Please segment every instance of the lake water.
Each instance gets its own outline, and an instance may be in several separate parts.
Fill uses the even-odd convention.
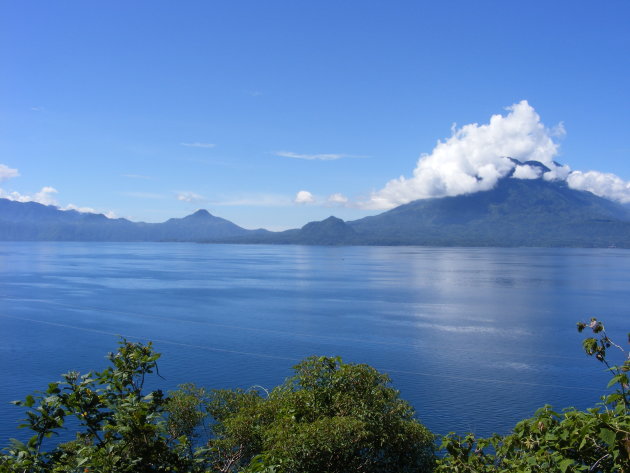
[[[403,397],[415,406],[419,419],[435,432],[507,433],[514,424],[548,402],[559,408],[592,406],[605,391],[607,377],[600,364],[582,353],[575,322],[595,315],[602,318],[613,335],[623,342],[628,328],[628,296],[630,288],[630,251],[611,249],[527,249],[217,245],[166,243],[0,243],[0,446],[6,446],[10,437],[24,437],[25,433],[14,428],[24,412],[8,403],[46,385],[68,370],[104,369],[106,353],[115,349],[119,334],[132,339],[153,340],[161,356],[158,386],[169,390],[186,381],[212,388],[275,386],[291,373],[291,366],[308,355],[340,355],[345,361],[368,363],[389,374]]]

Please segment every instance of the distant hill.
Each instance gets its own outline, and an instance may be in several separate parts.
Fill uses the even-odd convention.
[[[493,190],[458,196],[418,200],[377,215],[347,222],[332,217],[320,222],[311,222],[300,229],[255,236],[247,235],[238,238],[238,242],[295,244],[470,246],[513,247],[517,246],[568,247],[630,247],[630,208],[587,192],[571,189],[563,181],[548,181],[541,179],[516,179],[506,176]]]
[[[472,246],[618,247],[630,248],[630,207],[613,202],[588,192],[571,189],[562,181],[547,181],[543,179],[515,179],[508,176],[500,180],[492,190],[459,196],[417,200],[377,215],[347,222],[332,216],[320,222],[311,222],[298,229],[276,232],[244,229],[227,220],[212,215],[204,209],[183,218],[174,218],[162,223],[131,222],[125,219],[110,219],[102,215],[67,211],[31,202],[23,203],[0,199],[0,240],[133,241],[183,241],[243,243],[330,245],[393,245]]]
[[[47,206],[32,202],[22,203],[0,198],[0,240],[25,240],[29,241],[40,240],[67,241],[197,241],[236,237],[250,232],[225,219],[214,216],[205,210],[200,210],[184,218],[174,218],[162,223],[131,222],[125,219],[110,219],[101,214],[83,213],[72,210],[63,211],[53,206]],[[254,231],[255,234],[262,231]]]
[[[172,218],[163,223],[153,224],[152,233],[152,239],[160,241],[199,241],[205,239],[211,239],[235,237],[251,232],[225,219],[211,215],[208,211],[201,209],[192,214],[182,218]]]
[[[293,229],[280,232],[270,232],[253,234],[249,233],[236,238],[225,239],[224,242],[241,243],[270,244],[294,244],[317,245],[345,245],[362,244],[359,239],[355,231],[345,222],[338,218],[332,216],[322,221],[311,222],[306,224],[300,229]]]

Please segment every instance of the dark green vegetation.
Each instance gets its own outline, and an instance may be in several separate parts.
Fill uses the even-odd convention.
[[[617,391],[603,398],[601,405],[585,411],[568,409],[559,414],[546,405],[531,418],[518,423],[510,435],[486,439],[450,434],[441,440],[441,451],[435,456],[434,436],[414,418],[413,410],[389,384],[389,378],[367,365],[344,364],[338,358],[312,357],[295,366],[295,374],[270,392],[259,387],[246,390],[207,390],[187,384],[166,396],[159,390],[143,394],[144,377],[157,371],[158,354],[148,345],[121,340],[118,352],[108,356],[111,366],[103,371],[85,374],[66,373],[62,380],[16,404],[28,408],[25,425],[34,434],[26,444],[15,441],[0,458],[0,472],[264,472],[268,473],[401,472],[552,472],[630,472],[630,422],[628,382],[630,363],[624,351],[608,337],[601,323],[593,318],[588,324],[578,323],[578,330],[591,329],[595,335],[583,341],[585,351],[607,366]],[[75,440],[55,445],[49,439],[67,424],[77,432]],[[623,353],[622,364],[614,365],[608,361],[610,349]]]
[[[145,376],[156,371],[158,355],[152,351],[151,344],[143,345],[122,340],[117,353],[108,355],[113,366],[103,371],[84,375],[67,373],[61,382],[51,383],[46,391],[28,397],[19,404],[29,408],[25,425],[35,434],[25,445],[16,441],[0,461],[0,471],[47,472],[73,472],[84,471],[107,472],[241,472],[430,472],[434,463],[434,436],[414,418],[414,411],[389,384],[389,378],[366,365],[345,364],[335,358],[308,358],[295,367],[295,375],[273,390],[224,390],[208,391],[187,384],[166,397],[159,390],[148,394],[142,392]],[[78,432],[75,440],[47,449],[47,439],[69,422],[73,422]]]
[[[602,403],[583,412],[570,407],[559,413],[552,410],[551,406],[545,406],[537,411],[533,417],[519,422],[508,436],[495,435],[486,439],[469,435],[461,437],[452,433],[442,439],[441,448],[446,452],[436,469],[436,473],[544,472],[557,473],[580,472],[611,472],[625,473],[630,472],[630,402],[628,372],[630,368],[630,360],[624,351],[607,336],[602,323],[593,319],[588,323],[578,323],[578,330],[591,329],[595,335],[584,340],[583,345],[586,353],[596,358],[605,365],[612,375],[609,387],[616,386],[616,392],[602,398]],[[612,365],[607,358],[609,350],[618,350],[624,355],[620,365]]]
[[[202,210],[182,219],[172,219],[160,224],[135,223],[124,219],[108,219],[104,216],[60,210],[34,203],[19,203],[0,199],[0,240],[81,240],[104,241],[189,241],[243,243],[330,245],[391,245],[533,247],[611,247],[630,248],[630,211],[627,207],[587,192],[570,189],[563,181],[525,180],[507,177],[500,180],[493,190],[471,194],[414,201],[378,215],[348,222],[332,217],[319,222],[312,222],[299,229],[276,232],[261,230],[247,230]]]

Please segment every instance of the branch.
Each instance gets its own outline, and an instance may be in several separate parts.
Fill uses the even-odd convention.
[[[608,453],[607,454],[598,459],[590,468],[589,471],[590,472],[596,471],[596,469],[600,463],[601,462],[608,457],[612,456]]]

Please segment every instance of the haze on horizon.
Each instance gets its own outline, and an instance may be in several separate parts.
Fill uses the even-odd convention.
[[[630,63],[629,3],[619,0],[596,6],[535,2],[523,5],[486,2],[421,5],[406,0],[395,5],[370,2],[299,4],[288,2],[190,2],[183,4],[141,1],[133,4],[87,4],[73,0],[60,5],[37,1],[1,5],[0,57],[6,72],[0,79],[0,197],[48,204],[147,221],[161,221],[205,208],[246,228],[287,229],[334,214],[348,221],[417,199],[489,190],[503,176],[566,180],[569,186],[625,203],[630,202],[630,150],[626,139],[630,118]],[[509,158],[540,161],[552,170],[543,176],[530,166],[516,166]]]

